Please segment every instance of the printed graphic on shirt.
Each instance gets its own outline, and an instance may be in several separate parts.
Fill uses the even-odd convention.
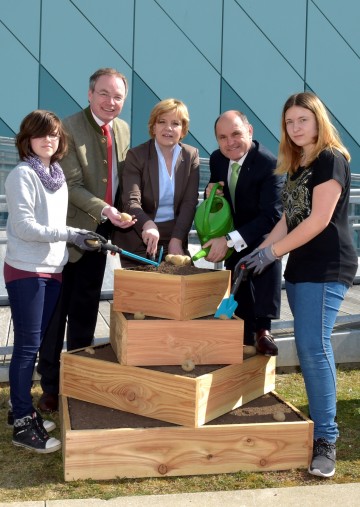
[[[312,168],[307,168],[299,171],[291,177],[288,177],[286,182],[282,191],[282,200],[286,218],[287,225],[289,231],[293,230],[296,226],[309,216],[311,212],[311,197],[310,182],[312,174]]]

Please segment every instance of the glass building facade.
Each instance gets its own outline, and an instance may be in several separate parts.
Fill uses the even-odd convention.
[[[190,131],[185,141],[198,147],[201,157],[206,158],[217,146],[213,131],[213,124],[218,114],[227,109],[239,109],[246,113],[254,127],[256,138],[277,153],[281,109],[288,96],[299,91],[310,90],[318,94],[327,106],[342,137],[352,156],[351,171],[360,174],[360,130],[358,122],[360,79],[360,39],[359,34],[360,4],[358,0],[331,0],[144,0],[13,0],[1,3],[0,20],[0,48],[2,65],[0,123],[0,136],[13,138],[24,116],[33,109],[42,108],[52,110],[62,118],[87,106],[88,77],[99,67],[115,67],[127,76],[131,88],[121,116],[131,125],[131,144],[135,146],[148,138],[147,123],[150,111],[156,102],[167,97],[177,97],[187,104],[190,114]]]

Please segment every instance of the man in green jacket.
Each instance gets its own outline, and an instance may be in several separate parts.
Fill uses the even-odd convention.
[[[61,165],[65,174],[69,191],[69,203],[67,217],[67,225],[96,232],[108,239],[112,224],[123,229],[133,225],[135,221],[125,222],[120,220],[119,212],[113,205],[119,192],[119,187],[122,165],[129,147],[130,137],[128,124],[119,118],[128,90],[127,78],[113,68],[103,68],[98,70],[90,77],[88,95],[89,107],[67,118],[63,122],[69,137],[69,152],[62,160]],[[39,357],[38,371],[41,375],[41,384],[43,392],[38,404],[40,410],[48,412],[58,410],[59,374],[59,362],[64,339],[66,320],[67,322],[67,349],[72,350],[88,346],[93,342],[101,290],[106,264],[106,256],[100,252],[85,252],[75,247],[69,246],[69,263],[64,267],[62,290],[56,310],[43,339]]]

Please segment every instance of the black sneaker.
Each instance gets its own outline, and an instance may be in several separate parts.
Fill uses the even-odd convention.
[[[39,424],[40,425],[42,425],[47,432],[51,432],[52,431],[56,428],[56,424],[52,421],[48,420],[44,420],[39,412],[35,409],[34,410],[36,413]],[[7,417],[7,425],[12,427],[14,424],[14,417],[10,400],[9,401],[9,407]]]
[[[323,438],[320,438],[314,441],[312,461],[308,469],[308,471],[310,474],[322,477],[332,477],[335,472],[336,450],[335,444],[329,442]]]
[[[53,421],[45,420],[42,417],[39,412],[35,409],[34,413],[35,417],[34,421],[37,427],[37,429],[40,435],[44,438],[49,438],[48,432],[51,431],[57,427]],[[52,429],[47,429],[50,428]]]
[[[34,413],[21,419],[17,419],[14,421],[13,436],[12,443],[16,446],[23,447],[34,451],[38,453],[50,453],[56,451],[61,448],[61,442],[58,440],[49,436],[43,426],[39,427],[39,422],[35,411]]]

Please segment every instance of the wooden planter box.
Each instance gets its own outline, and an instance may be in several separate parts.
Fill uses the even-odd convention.
[[[166,320],[155,318],[147,318],[143,320],[134,320],[133,315],[112,310],[110,320],[110,342],[120,364],[139,366],[181,365],[187,360],[192,360],[195,365],[226,364],[240,364],[243,360],[243,320],[236,318],[229,320],[221,320],[211,317],[187,321]]]
[[[241,364],[215,367],[207,366],[197,366],[191,374],[187,374],[178,366],[149,368],[119,365],[110,343],[92,348],[95,354],[86,353],[87,349],[61,353],[60,393],[69,397],[184,426],[198,427],[215,418],[274,389],[275,385],[275,359],[258,355],[246,360]],[[100,358],[103,354],[107,355],[106,360]]]
[[[232,416],[227,424],[227,415],[201,428],[190,428],[160,424],[147,418],[137,416],[140,421],[133,421],[131,427],[121,427],[126,420],[127,413],[97,407],[103,414],[100,419],[108,424],[110,416],[118,415],[119,425],[107,430],[108,425],[94,430],[91,426],[95,419],[91,414],[91,409],[97,406],[77,401],[80,417],[89,421],[88,429],[74,429],[68,401],[71,405],[74,401],[62,395],[60,407],[64,476],[66,481],[83,479],[104,480],[122,478],[155,477],[231,473],[242,471],[274,471],[308,467],[311,458],[313,437],[313,423],[291,405],[285,402],[287,412],[285,422],[273,422],[236,424],[236,417]],[[72,411],[76,411],[76,406],[71,406]]]
[[[141,312],[147,315],[166,319],[185,320],[193,319],[214,314],[222,299],[228,295],[230,286],[230,270],[215,270],[210,272],[197,268],[200,274],[186,275],[180,275],[119,269],[114,271],[114,291],[113,300],[114,310],[129,313]]]

